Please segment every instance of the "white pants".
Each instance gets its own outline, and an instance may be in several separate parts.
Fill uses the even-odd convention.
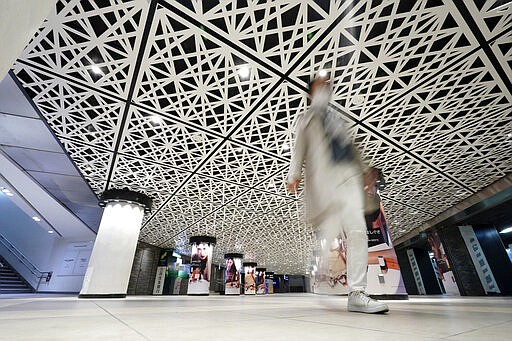
[[[341,195],[333,201],[331,208],[319,224],[320,233],[326,240],[329,245],[334,239],[341,235],[346,238],[347,250],[347,280],[350,291],[366,289],[367,281],[368,251],[368,244],[367,231],[363,207],[364,203],[361,179],[357,176],[349,179],[339,187]]]

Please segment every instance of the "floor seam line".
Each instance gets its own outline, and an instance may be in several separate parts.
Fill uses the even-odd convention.
[[[151,340],[151,339],[147,337],[136,329],[132,327],[122,320],[97,303],[94,301],[90,301],[109,315],[130,329],[134,331],[145,339],[147,340]]]

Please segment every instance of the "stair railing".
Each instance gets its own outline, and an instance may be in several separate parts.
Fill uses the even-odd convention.
[[[53,274],[53,271],[43,271],[39,270],[36,266],[25,257],[24,254],[11,243],[0,233],[0,241],[4,246],[10,253],[12,255],[22,264],[26,267],[29,271],[37,280],[37,284],[35,288],[34,288],[37,293],[43,278],[47,282],[49,282]]]

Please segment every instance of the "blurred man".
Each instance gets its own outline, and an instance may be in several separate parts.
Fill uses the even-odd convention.
[[[301,177],[302,165],[306,162],[306,196],[308,212],[308,218],[313,225],[318,227],[329,242],[343,233],[347,239],[347,279],[349,287],[348,311],[368,313],[379,313],[388,311],[387,305],[370,298],[366,292],[368,256],[368,248],[365,219],[363,210],[364,204],[362,174],[362,169],[358,154],[352,145],[341,117],[327,107],[332,93],[328,78],[317,77],[310,86],[310,108],[298,122],[294,150],[287,181],[288,190],[293,193],[297,192]]]

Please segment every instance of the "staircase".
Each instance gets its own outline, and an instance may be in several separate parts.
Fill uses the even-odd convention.
[[[35,292],[4,259],[0,256],[0,294],[25,293],[30,293]]]

